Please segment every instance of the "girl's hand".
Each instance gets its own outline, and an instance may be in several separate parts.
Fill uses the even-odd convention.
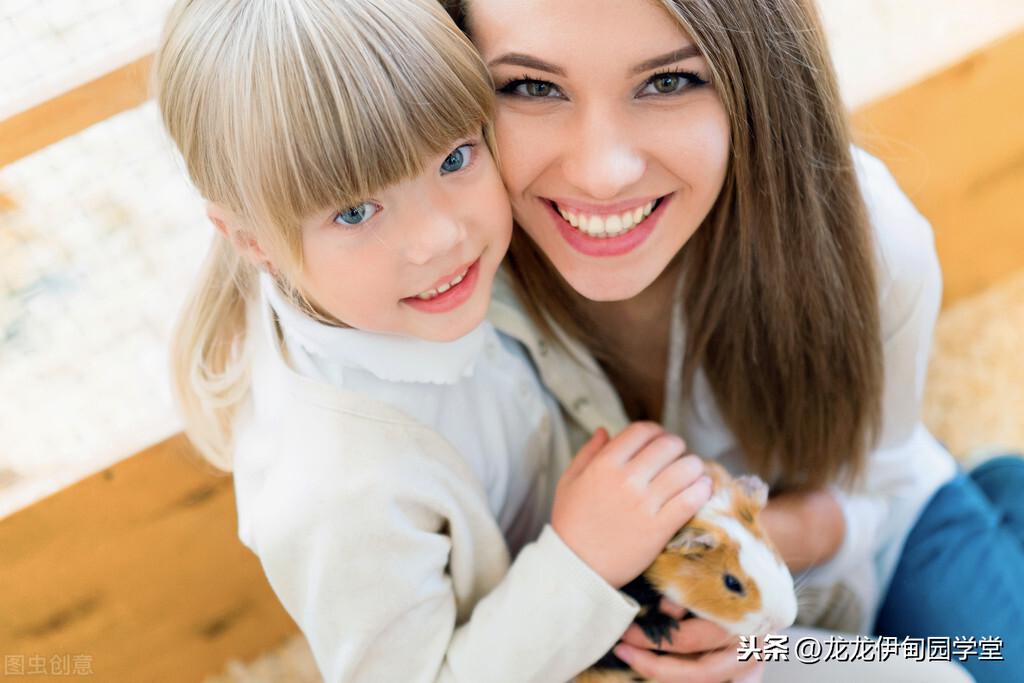
[[[650,565],[672,537],[710,498],[711,482],[704,474],[703,460],[694,455],[685,455],[685,444],[681,438],[667,433],[656,423],[639,422],[631,425],[610,441],[605,430],[600,428],[575,457],[558,482],[552,509],[552,527],[573,551],[612,586],[621,588]]]
[[[708,620],[693,617],[679,622],[679,628],[671,630],[671,640],[657,645],[648,639],[640,628],[634,624],[624,634],[621,643],[614,648],[614,653],[640,675],[664,683],[721,683],[725,681],[736,683],[759,683],[763,674],[763,663],[753,659],[743,662],[738,660],[739,637],[731,634]],[[660,609],[680,620],[684,616],[685,610],[663,598]]]

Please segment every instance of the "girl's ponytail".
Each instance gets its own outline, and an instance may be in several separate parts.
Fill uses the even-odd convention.
[[[217,234],[179,317],[173,337],[171,365],[173,388],[185,422],[185,431],[191,441],[211,464],[226,471],[231,469],[232,438],[231,423],[249,388],[249,367],[245,346],[246,303],[257,283],[257,271],[238,254],[225,237]]]

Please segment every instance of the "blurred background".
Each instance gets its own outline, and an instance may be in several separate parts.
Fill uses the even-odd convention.
[[[197,680],[221,670],[229,658],[247,660],[284,643],[276,655],[251,665],[231,664],[224,680],[318,680],[294,628],[269,597],[257,564],[236,542],[230,484],[188,462],[168,386],[167,346],[174,315],[212,235],[201,208],[147,98],[145,76],[168,0],[0,0],[0,549],[0,654],[94,652],[94,670],[123,673],[102,680],[150,680],[139,671],[176,671],[175,680]],[[905,190],[933,224],[945,276],[945,297],[929,373],[925,421],[960,459],[986,451],[1024,447],[1024,211],[1024,2],[1016,0],[818,0],[841,84],[861,144],[887,162]],[[111,634],[133,633],[160,609],[174,610],[179,628],[153,634],[152,641],[180,638],[182,656],[142,649],[130,656]],[[223,586],[209,579],[211,556],[223,563],[248,563],[241,574],[219,572]],[[148,597],[140,600],[121,595],[133,581]],[[164,557],[180,558],[195,565],[167,566]],[[117,662],[101,661],[107,651],[117,652]],[[195,598],[195,581],[209,592]]]

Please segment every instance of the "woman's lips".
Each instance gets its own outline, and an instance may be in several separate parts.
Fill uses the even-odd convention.
[[[404,298],[402,302],[419,311],[429,313],[441,313],[451,311],[467,301],[472,295],[478,282],[480,258],[478,258],[469,268],[463,278],[459,283],[452,286],[446,291],[428,299],[421,299],[417,296]]]
[[[568,244],[577,251],[588,256],[607,257],[622,255],[635,249],[649,237],[666,207],[673,197],[674,193],[660,198],[652,212],[637,225],[620,235],[609,237],[596,237],[589,235],[574,227],[560,214],[551,201],[541,199],[559,232]]]

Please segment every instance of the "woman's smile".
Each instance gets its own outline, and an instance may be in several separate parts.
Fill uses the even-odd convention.
[[[568,245],[582,254],[589,256],[605,257],[618,256],[632,251],[641,245],[653,232],[673,195],[669,195],[635,205],[635,208],[604,213],[575,208],[572,203],[548,203],[553,222]]]

